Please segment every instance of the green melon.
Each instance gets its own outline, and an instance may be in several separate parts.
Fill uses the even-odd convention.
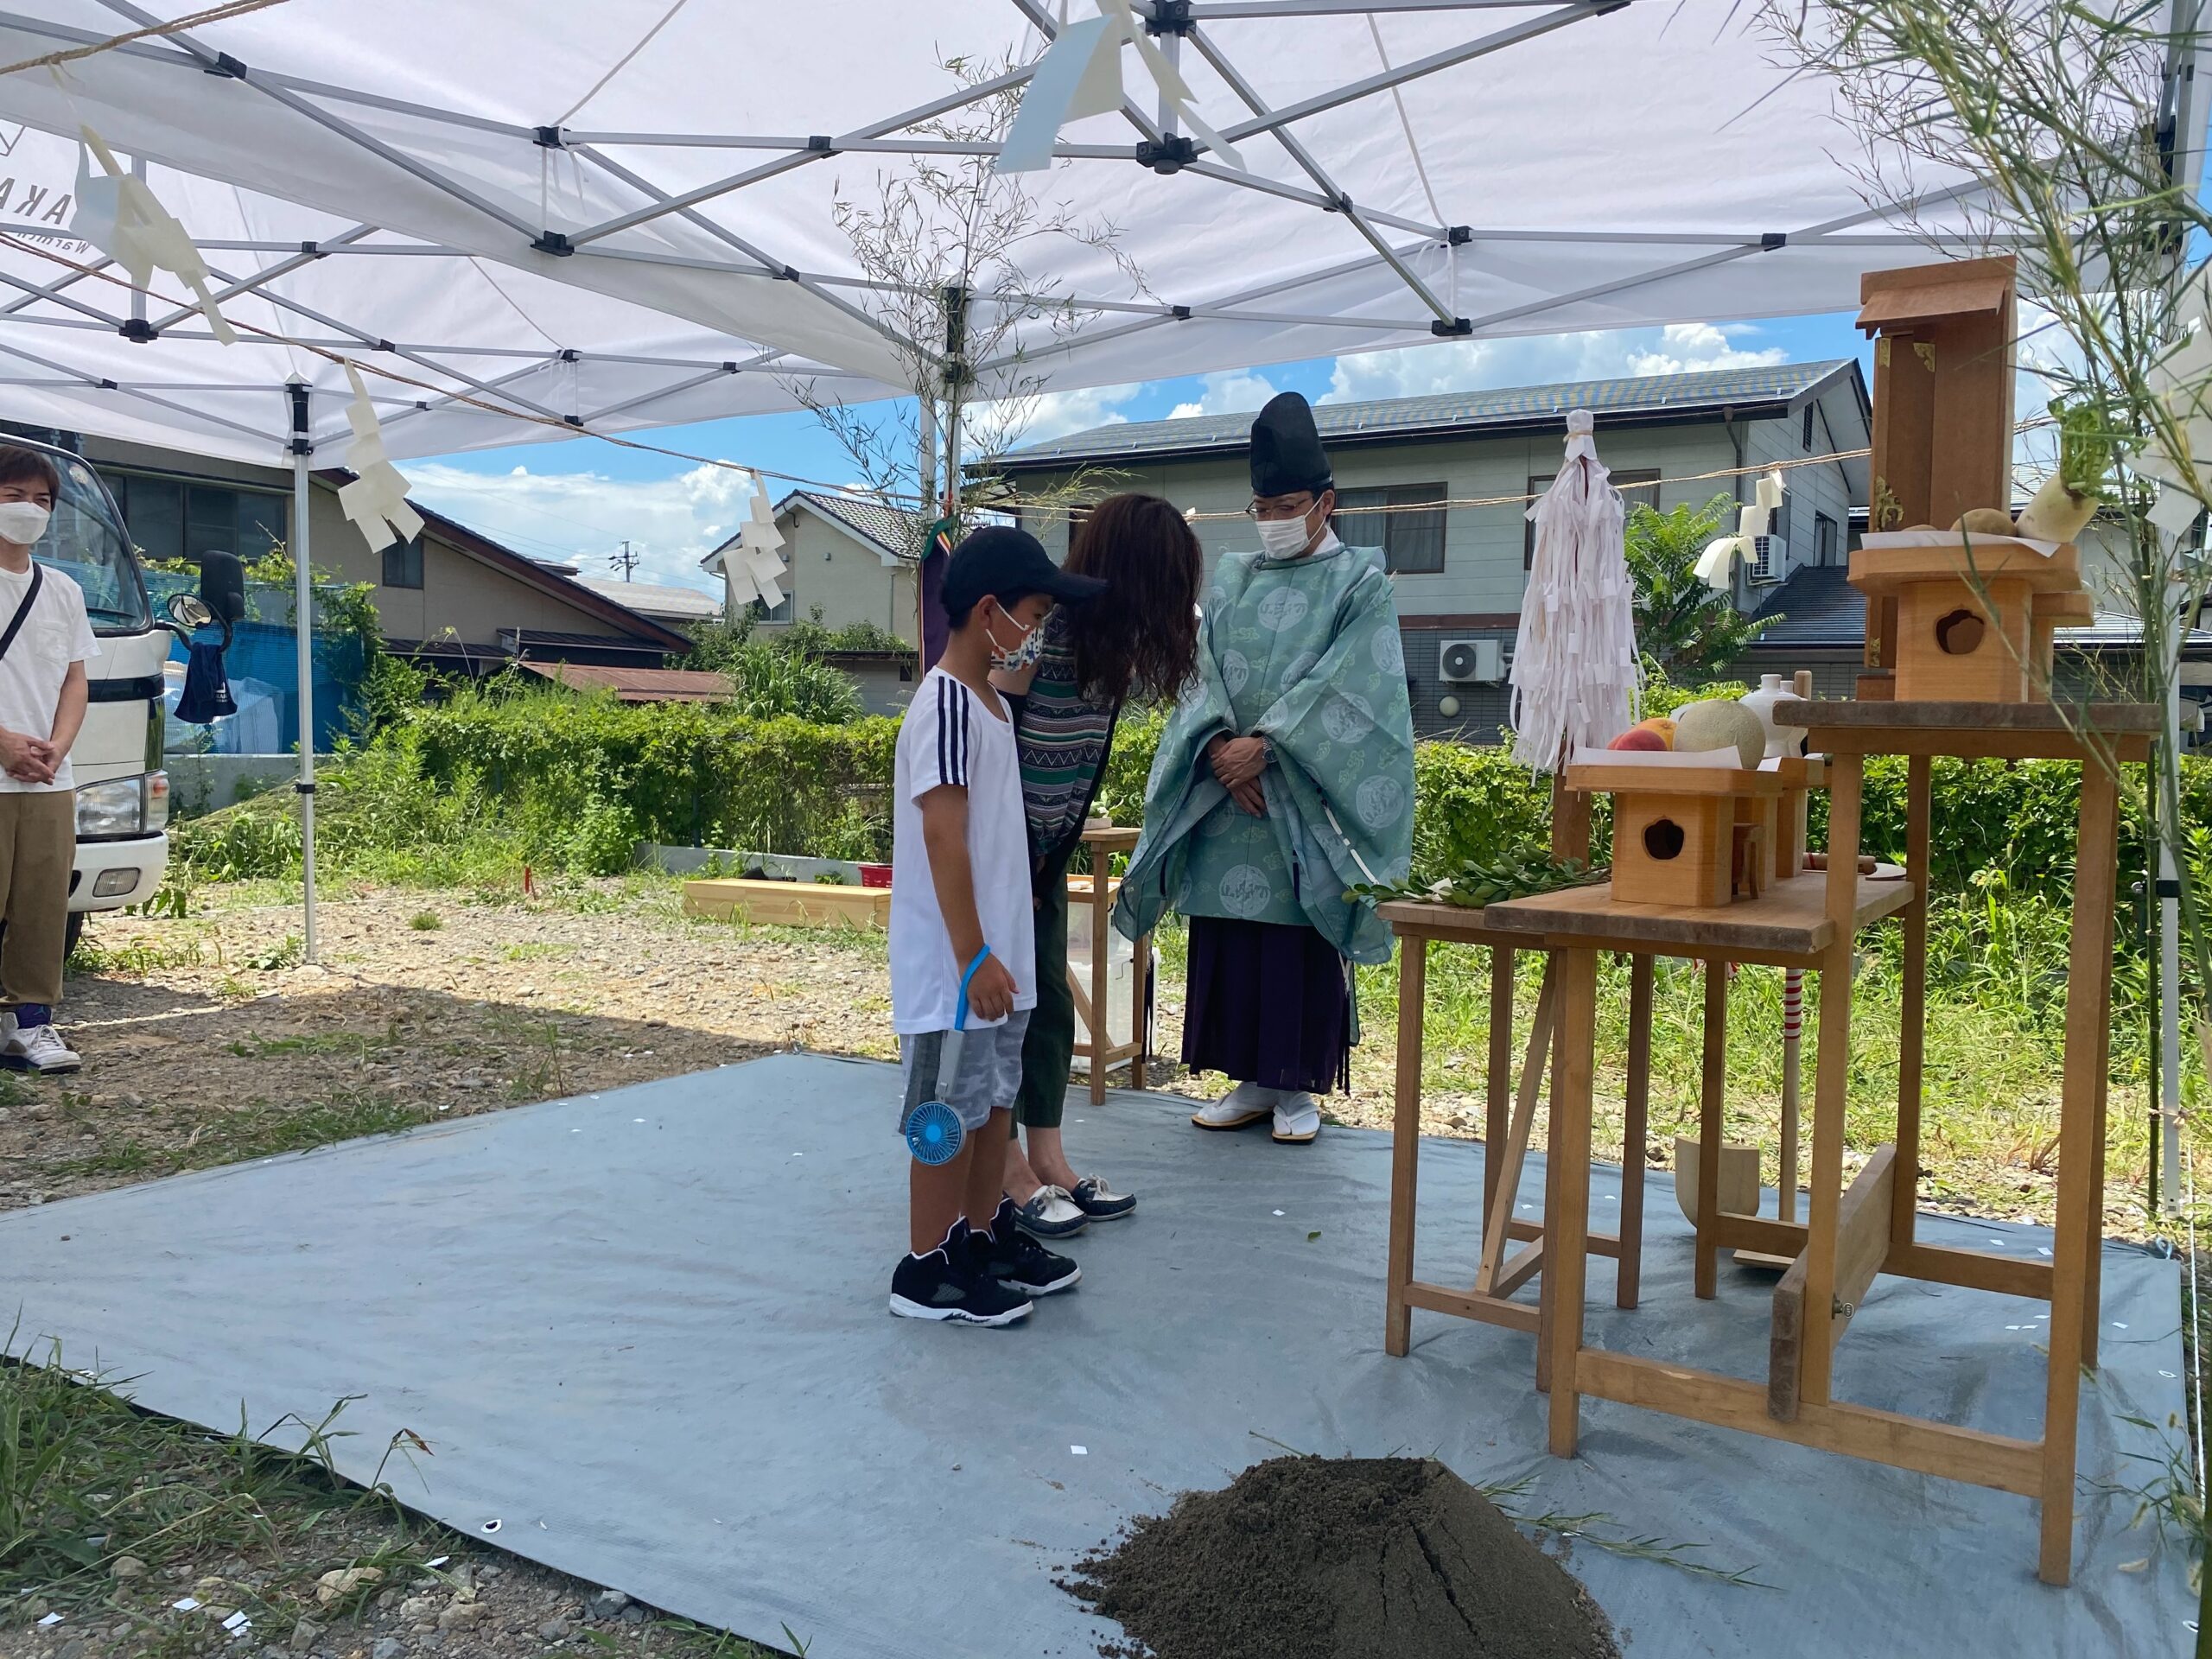
[[[1757,768],[1765,751],[1765,732],[1756,714],[1733,701],[1709,701],[1686,705],[1676,711],[1675,751],[1686,753],[1734,747],[1741,758],[1740,764],[1746,768]]]

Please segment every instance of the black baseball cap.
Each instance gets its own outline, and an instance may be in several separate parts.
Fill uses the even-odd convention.
[[[975,530],[953,550],[940,594],[947,613],[963,615],[984,596],[995,597],[1004,606],[1032,594],[1042,594],[1061,601],[1083,601],[1102,594],[1109,585],[1103,581],[1068,573],[1054,564],[1037,538],[1019,528],[993,525]]]

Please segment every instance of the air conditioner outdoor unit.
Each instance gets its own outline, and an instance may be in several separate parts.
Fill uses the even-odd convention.
[[[1751,581],[1770,581],[1780,579],[1787,571],[1787,544],[1783,538],[1772,536],[1760,536],[1753,538],[1755,556],[1749,566],[1748,575]]]
[[[1497,639],[1447,639],[1440,644],[1439,680],[1452,683],[1496,683],[1506,677],[1503,644]]]

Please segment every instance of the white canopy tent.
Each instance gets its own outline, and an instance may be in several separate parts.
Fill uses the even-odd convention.
[[[1756,9],[1712,0],[1135,0],[1247,172],[1165,125],[1132,53],[1121,111],[1071,124],[1052,173],[1025,175],[1046,205],[1111,227],[1121,259],[1071,241],[1034,247],[1023,264],[1080,319],[1035,315],[1034,294],[978,292],[972,302],[1021,316],[995,360],[976,365],[986,391],[1016,365],[1060,390],[1463,338],[1824,311],[1855,306],[1859,272],[1925,253],[1860,194],[1858,142],[1817,80],[1793,77],[1755,29]],[[871,201],[877,172],[991,147],[916,134],[916,124],[1022,80],[1071,8],[1035,0],[874,0],[749,9],[641,0],[550,7],[542,0],[385,0],[372,8],[296,0],[216,25],[0,79],[0,114],[60,133],[89,123],[120,150],[322,211],[325,238],[262,226],[220,251],[240,283],[270,269],[354,291],[391,282],[394,267],[442,249],[684,318],[712,331],[893,385],[927,340],[900,346],[837,219],[838,202]],[[161,20],[133,0],[46,0],[35,17],[0,12],[0,59],[23,60]],[[1921,169],[1914,212],[1923,234],[1970,232],[1972,181]],[[964,86],[943,66],[953,58],[1004,69]]]

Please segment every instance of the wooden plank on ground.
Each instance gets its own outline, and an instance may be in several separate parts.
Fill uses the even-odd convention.
[[[753,924],[808,926],[887,927],[892,894],[888,889],[737,878],[688,880],[683,885],[683,909],[685,914],[721,920],[741,918]]]
[[[1889,1254],[1896,1162],[1896,1147],[1886,1143],[1875,1153],[1844,1195],[1838,1213],[1831,1331],[1840,1335]],[[1800,1255],[1776,1287],[1770,1339],[1769,1410],[1777,1421],[1792,1421],[1800,1407],[1798,1382],[1802,1350],[1810,1319],[1819,1317],[1806,1308],[1807,1258]]]

